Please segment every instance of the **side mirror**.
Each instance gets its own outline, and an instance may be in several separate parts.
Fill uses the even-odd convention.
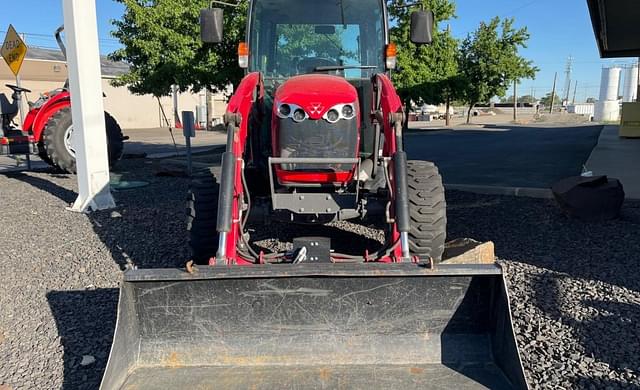
[[[200,11],[201,40],[206,43],[220,43],[223,39],[223,10],[219,8],[207,8]]]
[[[434,16],[432,11],[415,11],[411,13],[410,36],[410,41],[416,44],[430,44],[432,41],[432,34],[434,22]]]

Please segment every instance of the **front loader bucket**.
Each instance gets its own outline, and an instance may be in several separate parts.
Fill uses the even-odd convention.
[[[247,267],[203,267],[191,274],[178,269],[134,270],[125,273],[120,295],[117,324],[112,348],[101,389],[379,389],[527,389],[513,330],[507,294],[500,267],[496,265],[440,265],[434,270],[414,264],[370,264],[327,264],[267,265]]]

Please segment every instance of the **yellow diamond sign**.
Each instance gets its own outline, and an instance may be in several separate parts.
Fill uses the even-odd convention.
[[[0,50],[0,54],[4,59],[14,74],[17,76],[27,52],[27,46],[17,33],[13,26],[10,24],[3,44]]]

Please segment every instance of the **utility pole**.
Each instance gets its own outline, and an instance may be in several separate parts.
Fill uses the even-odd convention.
[[[555,100],[556,81],[557,79],[557,73],[556,71],[554,75],[554,79],[551,97],[551,104],[549,110],[550,115],[553,111],[553,108]]]
[[[562,95],[563,101],[564,101],[568,102],[569,100],[571,85],[572,64],[573,58],[572,56],[568,56],[567,62],[565,70],[565,82],[563,92],[563,97]]]
[[[577,88],[578,81],[576,79],[574,86],[574,90],[573,95],[572,104],[575,104]]]
[[[514,94],[513,101],[514,105],[513,116],[513,120],[516,121],[517,121],[517,80],[514,80],[514,89],[513,87]]]

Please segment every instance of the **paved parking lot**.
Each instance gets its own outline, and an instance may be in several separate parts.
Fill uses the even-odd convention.
[[[439,168],[445,184],[460,184],[486,186],[549,188],[552,183],[565,177],[580,174],[593,149],[597,145],[599,135],[602,129],[602,125],[552,127],[509,125],[487,125],[482,128],[457,127],[453,130],[423,131],[412,131],[405,135],[405,147],[410,158],[434,161]]]

